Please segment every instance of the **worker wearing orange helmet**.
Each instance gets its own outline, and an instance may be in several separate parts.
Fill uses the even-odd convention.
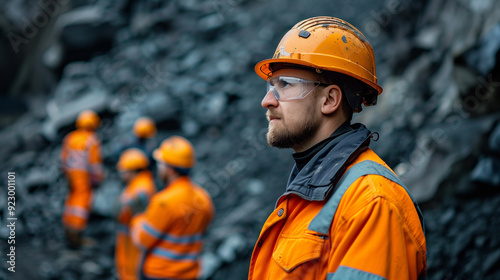
[[[132,280],[139,279],[139,275],[137,270],[140,260],[140,250],[132,243],[129,232],[129,224],[133,216],[142,212],[146,207],[151,197],[156,191],[153,174],[148,168],[150,163],[147,157],[141,150],[135,148],[131,148],[124,151],[121,155],[117,164],[117,169],[120,173],[120,177],[127,185],[120,197],[119,205],[120,210],[118,214],[118,230],[116,239],[115,254],[115,262],[119,280]]]
[[[157,133],[157,129],[156,124],[152,118],[146,117],[139,117],[134,123],[132,130],[132,134],[125,138],[122,143],[115,147],[115,156],[119,155],[125,150],[129,148],[136,148],[141,150],[147,155],[150,162],[150,169],[152,170],[155,164],[152,156],[152,152],[156,145],[154,139]]]
[[[189,173],[195,162],[195,156],[193,147],[189,141],[179,136],[172,136],[162,142],[159,148],[154,151],[153,155],[157,163],[157,174],[160,180],[165,183],[165,188],[153,196],[145,212],[132,220],[131,231],[132,240],[136,246],[143,250],[144,258],[140,269],[143,279],[196,279],[201,276],[200,257],[202,252],[204,236],[208,226],[214,217],[214,209],[212,201],[208,193],[189,179]]]
[[[295,164],[291,172],[284,194],[278,198],[275,209],[265,223],[253,251],[249,271],[249,279],[388,279],[393,280],[426,278],[426,244],[421,213],[418,206],[397,176],[380,157],[368,147],[373,134],[362,124],[350,124],[353,112],[361,112],[361,103],[366,106],[375,105],[382,88],[378,85],[375,73],[375,60],[372,47],[362,33],[349,23],[333,17],[315,17],[299,22],[285,34],[278,46],[273,58],[259,62],[255,67],[256,73],[268,83],[267,92],[260,104],[267,110],[268,128],[267,139],[270,146],[293,149]]]
[[[62,220],[66,231],[66,235],[70,245],[74,247],[79,247],[86,240],[82,238],[82,232],[86,227],[91,208],[92,198],[92,189],[100,183],[103,177],[101,150],[101,145],[95,130],[99,127],[100,119],[98,115],[93,111],[89,110],[85,110],[78,115],[76,122],[76,130],[70,133],[64,138],[61,152],[62,170],[68,179],[70,187],[69,193],[66,198]]]

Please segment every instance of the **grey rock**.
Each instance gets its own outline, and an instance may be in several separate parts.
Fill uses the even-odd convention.
[[[472,171],[470,175],[471,180],[475,182],[479,182],[494,186],[500,186],[500,158],[496,157],[488,156],[482,156],[477,164]]]
[[[435,25],[431,25],[420,29],[418,33],[414,39],[415,41],[415,45],[421,48],[430,49],[434,48],[435,46],[439,44],[439,40],[441,36],[441,32],[443,32],[441,26]]]
[[[112,258],[111,258],[107,255],[101,255],[97,258],[97,262],[104,270],[108,269],[110,270],[114,268],[115,264]]]
[[[485,245],[487,241],[487,237],[485,236],[476,236],[474,240],[474,244],[476,248],[483,248]]]
[[[36,151],[26,151],[21,153],[17,153],[9,159],[9,165],[11,165],[7,168],[14,170],[14,168],[24,169],[25,168],[31,166],[34,161],[37,155]]]
[[[488,255],[484,261],[482,265],[482,269],[483,271],[486,275],[496,270],[498,271],[498,267],[500,264],[500,250],[495,250],[495,251]]]
[[[238,205],[232,210],[231,211],[224,220],[223,224],[232,225],[240,223],[238,222],[247,221],[253,219],[251,213],[253,213],[262,206],[262,203],[256,198],[252,198],[240,205]]]
[[[202,62],[204,58],[204,56],[202,52],[198,50],[194,50],[188,54],[181,62],[179,66],[182,71],[185,71],[190,70],[194,68]]]
[[[480,146],[481,140],[495,121],[495,117],[491,117],[476,120],[464,119],[458,119],[454,126],[448,125],[439,125],[427,128],[421,131],[420,135],[417,139],[417,145],[407,159],[395,167],[395,171],[406,185],[417,201],[421,202],[430,200],[436,192],[440,184],[449,178],[455,164],[463,160],[472,153],[472,150]],[[461,132],[467,131],[466,135]]]
[[[48,57],[52,56],[56,59],[46,59],[47,65],[53,68],[60,67],[71,61],[89,59],[99,52],[108,51],[111,47],[113,35],[117,28],[116,18],[103,16],[106,11],[100,6],[96,5],[92,6],[88,6],[80,7],[72,10],[58,17],[54,26],[53,32],[57,39],[55,47],[50,47]],[[58,51],[58,49],[62,48],[62,51]]]
[[[206,32],[208,31],[212,31],[216,30],[220,28],[224,25],[225,22],[222,15],[217,13],[215,13],[203,17],[198,21],[198,25],[199,29]]]
[[[102,19],[88,15],[93,21],[120,23],[114,15],[128,14],[131,21],[115,35],[113,51],[87,61],[70,63],[64,68],[47,115],[30,113],[26,120],[19,121],[0,132],[0,169],[17,168],[23,180],[44,178],[32,171],[45,171],[53,177],[50,183],[25,195],[19,182],[22,219],[18,233],[33,251],[57,252],[55,265],[39,270],[48,279],[114,279],[112,255],[114,224],[106,205],[120,193],[110,194],[105,182],[97,192],[95,212],[85,233],[99,240],[99,248],[77,250],[74,257],[61,262],[59,255],[67,255],[61,241],[65,237],[60,221],[68,181],[49,165],[57,166],[59,131],[69,130],[77,113],[58,123],[59,109],[80,110],[75,104],[88,102],[79,99],[95,89],[103,89],[108,97],[103,106],[95,106],[109,121],[110,126],[99,130],[102,137],[107,181],[118,184],[111,151],[113,145],[129,134],[134,120],[145,112],[158,122],[160,139],[174,133],[189,137],[197,148],[198,162],[192,177],[213,194],[217,215],[207,234],[206,253],[202,256],[207,277],[214,280],[245,278],[252,245],[278,197],[283,191],[292,162],[289,151],[268,148],[264,136],[267,124],[260,105],[265,83],[252,72],[255,62],[272,54],[281,35],[300,19],[334,8],[366,33],[366,22],[377,23],[378,16],[386,16],[391,3],[352,1],[347,5],[325,1],[320,6],[298,1],[288,3],[294,13],[275,13],[284,3],[269,1],[210,1],[196,0],[163,2],[154,0],[138,1],[125,14],[115,8],[127,1],[113,1],[92,1],[103,10]],[[367,109],[357,118],[381,135],[381,140],[371,147],[392,166],[402,162],[395,170],[420,201],[433,201],[423,207],[427,230],[429,279],[497,279],[498,257],[494,255],[500,245],[497,232],[500,221],[497,209],[500,201],[494,197],[457,199],[451,195],[445,198],[435,195],[454,191],[457,187],[453,180],[469,185],[470,163],[477,161],[480,151],[493,152],[482,157],[493,157],[497,150],[482,147],[494,121],[471,117],[496,110],[465,112],[456,107],[482,83],[474,69],[496,67],[494,48],[488,47],[496,38],[480,43],[477,38],[487,38],[490,28],[498,24],[500,1],[437,0],[426,3],[401,2],[401,10],[390,14],[390,20],[379,25],[381,34],[367,34],[377,54],[377,75],[384,88],[377,107]],[[147,91],[144,99],[129,95],[136,86],[143,86],[147,66],[158,64],[169,76]],[[0,8],[9,5],[7,21],[16,23],[29,12],[29,1],[23,0],[18,4],[0,3]],[[53,54],[46,52],[46,65],[64,64],[66,44],[52,45]],[[28,144],[41,133],[40,122],[52,124],[53,143]],[[70,34],[71,39],[93,39],[88,32],[79,37],[80,33]],[[88,5],[88,0],[74,0],[73,5]],[[42,100],[28,103],[35,106],[46,103]],[[49,246],[44,240],[60,241]],[[481,101],[494,105],[496,100]],[[9,25],[0,20],[0,28]],[[90,21],[82,22],[88,30]],[[32,236],[43,236],[33,242]],[[71,18],[71,26],[79,19]],[[0,237],[5,234],[0,226]]]
[[[200,130],[200,126],[197,121],[192,120],[187,120],[182,123],[182,128],[183,134],[187,136],[188,137],[192,137],[196,136],[199,132]]]
[[[98,275],[102,274],[102,268],[96,263],[92,261],[86,261],[81,264],[81,270],[84,275],[93,275],[94,277]]]
[[[500,153],[500,121],[496,126],[489,138],[489,149],[494,152],[496,153]]]
[[[55,70],[56,69],[63,64],[64,60],[64,49],[63,45],[59,42],[55,42],[45,51],[42,57],[42,62],[47,68]]]
[[[481,80],[479,79],[477,75],[472,69],[458,65],[455,65],[454,69],[453,70],[453,76],[459,89],[461,96],[465,97],[468,94],[470,94],[470,89],[472,88],[476,88]]]
[[[0,158],[3,162],[4,161],[17,149],[21,146],[20,135],[19,131],[14,127],[10,127],[0,131],[0,145],[3,149],[0,149]],[[8,167],[11,168],[13,167]]]
[[[431,104],[437,104],[437,111],[435,117],[438,121],[442,121],[453,110],[453,106],[455,102],[459,96],[459,89],[452,76],[453,70],[453,59],[451,56],[447,56],[441,67],[437,72],[432,79],[430,84],[430,88],[432,93],[432,98],[430,101]]]
[[[46,144],[47,144],[44,137],[42,133],[41,123],[37,121],[28,124],[23,127],[21,135],[24,146],[26,150],[40,150],[44,148],[46,148]]]
[[[464,252],[471,243],[473,237],[469,234],[461,234],[455,239],[452,245],[451,252],[452,256],[456,256],[458,257],[459,255],[464,253]]]
[[[58,278],[58,269],[55,269],[53,262],[47,261],[43,261],[40,265],[38,271],[39,269],[39,273],[43,280],[44,279],[51,279]]]
[[[255,178],[254,178],[252,179],[251,179],[247,182],[246,187],[247,192],[251,195],[258,195],[262,194],[265,190],[265,185],[263,181],[259,179]]]
[[[73,124],[76,120],[77,115],[82,111],[87,109],[91,109],[99,113],[107,107],[109,103],[109,96],[108,92],[102,89],[97,88],[91,90],[88,92],[71,101],[65,102],[62,104],[54,100],[49,101],[47,107],[48,119],[45,120],[43,124],[43,135],[48,139],[54,140],[56,135],[60,128]]]
[[[456,213],[454,208],[449,208],[443,213],[439,221],[440,224],[445,226],[446,225],[452,221],[455,217]]]
[[[228,263],[234,262],[239,252],[240,252],[245,248],[247,243],[245,238],[240,234],[236,234],[228,235],[222,243],[217,249],[217,255],[224,261]]]
[[[171,97],[160,91],[149,93],[146,98],[138,104],[138,111],[140,115],[148,115],[152,116],[156,123],[171,119],[179,119],[180,104],[179,100],[175,98]]]
[[[199,121],[205,123],[211,123],[217,119],[221,118],[225,109],[226,109],[228,99],[225,93],[215,93],[206,96],[199,106]]]
[[[223,75],[228,75],[234,68],[233,64],[234,65],[232,60],[228,58],[222,58],[224,59],[220,59],[216,64],[216,69]]]
[[[26,176],[24,179],[24,183],[25,187],[28,191],[32,192],[34,188],[39,187],[45,186],[45,187],[49,185],[54,181],[54,177],[49,173],[45,170],[37,167],[34,167],[28,171]]]
[[[118,200],[122,190],[122,185],[119,181],[108,179],[103,182],[97,189],[94,193],[94,197],[93,202],[92,211],[100,215],[111,218],[115,217],[115,211],[113,207],[114,205],[113,201]]]
[[[180,98],[186,99],[190,101],[191,95],[190,93],[192,92],[191,88],[194,87],[198,80],[194,78],[189,75],[186,75],[182,76],[177,76],[171,79],[176,82],[170,86],[170,93],[174,96]],[[188,104],[191,105],[193,104]]]
[[[220,267],[223,263],[219,256],[216,254],[212,252],[206,252],[202,254],[201,258],[201,262],[202,268],[201,266],[202,273],[200,278],[203,279],[209,279]]]
[[[500,24],[496,24],[487,34],[486,33],[476,45],[464,55],[469,65],[477,70],[482,76],[487,76],[496,64],[496,55],[500,49]]]

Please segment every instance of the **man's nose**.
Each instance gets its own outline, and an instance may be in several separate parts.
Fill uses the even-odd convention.
[[[275,97],[271,88],[266,94],[263,99],[261,103],[261,106],[265,108],[273,107],[277,107],[279,106],[279,102],[278,101]]]

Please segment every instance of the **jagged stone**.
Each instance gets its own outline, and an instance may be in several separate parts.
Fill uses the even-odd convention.
[[[489,139],[489,149],[495,153],[496,153],[500,154],[500,121],[496,126],[491,135]]]
[[[479,161],[472,171],[470,175],[471,180],[475,182],[479,182],[490,185],[495,186],[500,186],[500,172],[499,174],[500,166],[500,158],[496,157],[488,156],[484,156],[479,159]]]
[[[92,211],[100,215],[114,219],[116,212],[114,208],[115,200],[118,200],[121,193],[123,187],[121,182],[115,180],[111,180],[106,180],[98,187],[94,193],[94,197],[93,202]]]
[[[494,112],[495,110],[467,110],[467,102],[478,88],[493,92],[498,87],[496,81],[498,42],[495,26],[500,18],[500,1],[437,0],[420,3],[400,3],[401,10],[391,13],[387,4],[363,0],[350,2],[348,6],[330,1],[322,1],[312,6],[305,2],[291,1],[294,13],[275,13],[284,3],[269,1],[207,1],[197,0],[163,3],[151,0],[131,1],[98,1],[74,0],[74,8],[95,4],[106,13],[87,15],[85,22],[65,15],[61,20],[76,29],[76,22],[82,22],[83,33],[63,29],[66,42],[54,42],[42,61],[52,69],[65,64],[68,46],[77,47],[77,41],[87,44],[110,30],[104,28],[89,35],[89,31],[113,22],[121,31],[104,38],[114,43],[109,53],[65,65],[54,92],[48,89],[44,94],[53,98],[46,107],[43,98],[28,104],[46,110],[47,114],[31,113],[0,132],[0,166],[2,170],[15,169],[19,175],[19,222],[16,232],[31,249],[45,256],[54,256],[54,265],[47,265],[40,260],[33,269],[46,279],[114,279],[113,251],[115,224],[109,201],[119,196],[121,185],[116,176],[113,146],[129,134],[134,120],[144,114],[152,116],[159,125],[159,140],[176,133],[192,139],[197,152],[197,163],[192,177],[214,197],[217,217],[207,233],[204,261],[205,279],[245,279],[253,243],[279,195],[283,192],[292,163],[289,151],[268,148],[265,139],[266,121],[260,103],[264,94],[265,82],[254,75],[254,63],[272,55],[281,36],[297,20],[335,8],[363,31],[374,47],[377,59],[377,75],[384,88],[377,107],[365,109],[355,120],[366,123],[371,130],[380,132],[381,140],[371,145],[398,173],[418,200],[431,202],[423,208],[427,229],[429,279],[498,279],[499,216],[496,197],[458,199],[452,195],[457,188],[452,178],[470,185],[469,176],[494,179],[498,168],[483,161],[494,156],[485,153],[474,171],[468,163],[477,161],[480,153],[499,152],[498,129],[491,133],[488,150],[486,137],[498,117],[470,118]],[[65,240],[60,218],[68,183],[60,173],[58,161],[62,132],[70,129],[78,112],[88,108],[97,110],[107,122],[99,132],[102,137],[106,180],[96,192],[91,220],[85,234],[97,239],[100,247],[69,251],[62,242],[47,244],[47,240]],[[29,0],[20,3],[0,3],[9,22],[23,24],[22,18],[28,14]],[[17,71],[8,56],[1,54],[9,71]],[[494,99],[479,100],[494,107]],[[2,77],[14,78],[1,67]],[[488,74],[493,71],[494,75],[481,78],[474,73]],[[8,234],[2,226],[0,236]],[[37,40],[33,39],[28,44],[36,46]],[[0,209],[5,209],[5,203],[0,201]]]

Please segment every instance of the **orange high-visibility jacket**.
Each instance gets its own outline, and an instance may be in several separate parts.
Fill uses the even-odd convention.
[[[173,279],[195,279],[199,277],[200,269],[200,258],[203,246],[204,234],[214,215],[214,209],[212,201],[208,193],[203,189],[190,181],[189,177],[183,176],[174,180],[164,189],[153,196],[145,212],[132,220],[131,231],[132,240],[145,254],[141,270],[142,274],[148,278]]]
[[[268,279],[276,280],[281,279],[365,279],[414,280],[426,278],[426,243],[419,209],[390,168],[368,147],[370,132],[363,126],[355,126],[350,131],[340,136],[340,140],[325,146],[300,172],[295,166],[288,182],[287,191],[278,200],[276,207],[265,223],[253,252],[250,265],[249,279],[261,280]]]
[[[116,238],[115,255],[115,261],[118,275],[120,280],[132,280],[139,279],[139,275],[137,270],[140,259],[140,250],[133,244],[129,234],[129,224],[132,218],[132,212],[131,205],[137,200],[141,200],[141,205],[146,205],[156,190],[152,171],[145,170],[138,173],[129,183],[120,196],[120,202],[122,207],[118,217],[119,226]]]
[[[81,129],[79,129],[70,133],[64,138],[61,153],[62,169],[69,181],[70,186],[70,190],[65,202],[65,207],[63,215],[63,224],[68,228],[80,231],[86,227],[88,216],[90,211],[92,196],[92,186],[98,183],[102,180],[103,174],[102,170],[101,145],[97,136],[93,131]]]

